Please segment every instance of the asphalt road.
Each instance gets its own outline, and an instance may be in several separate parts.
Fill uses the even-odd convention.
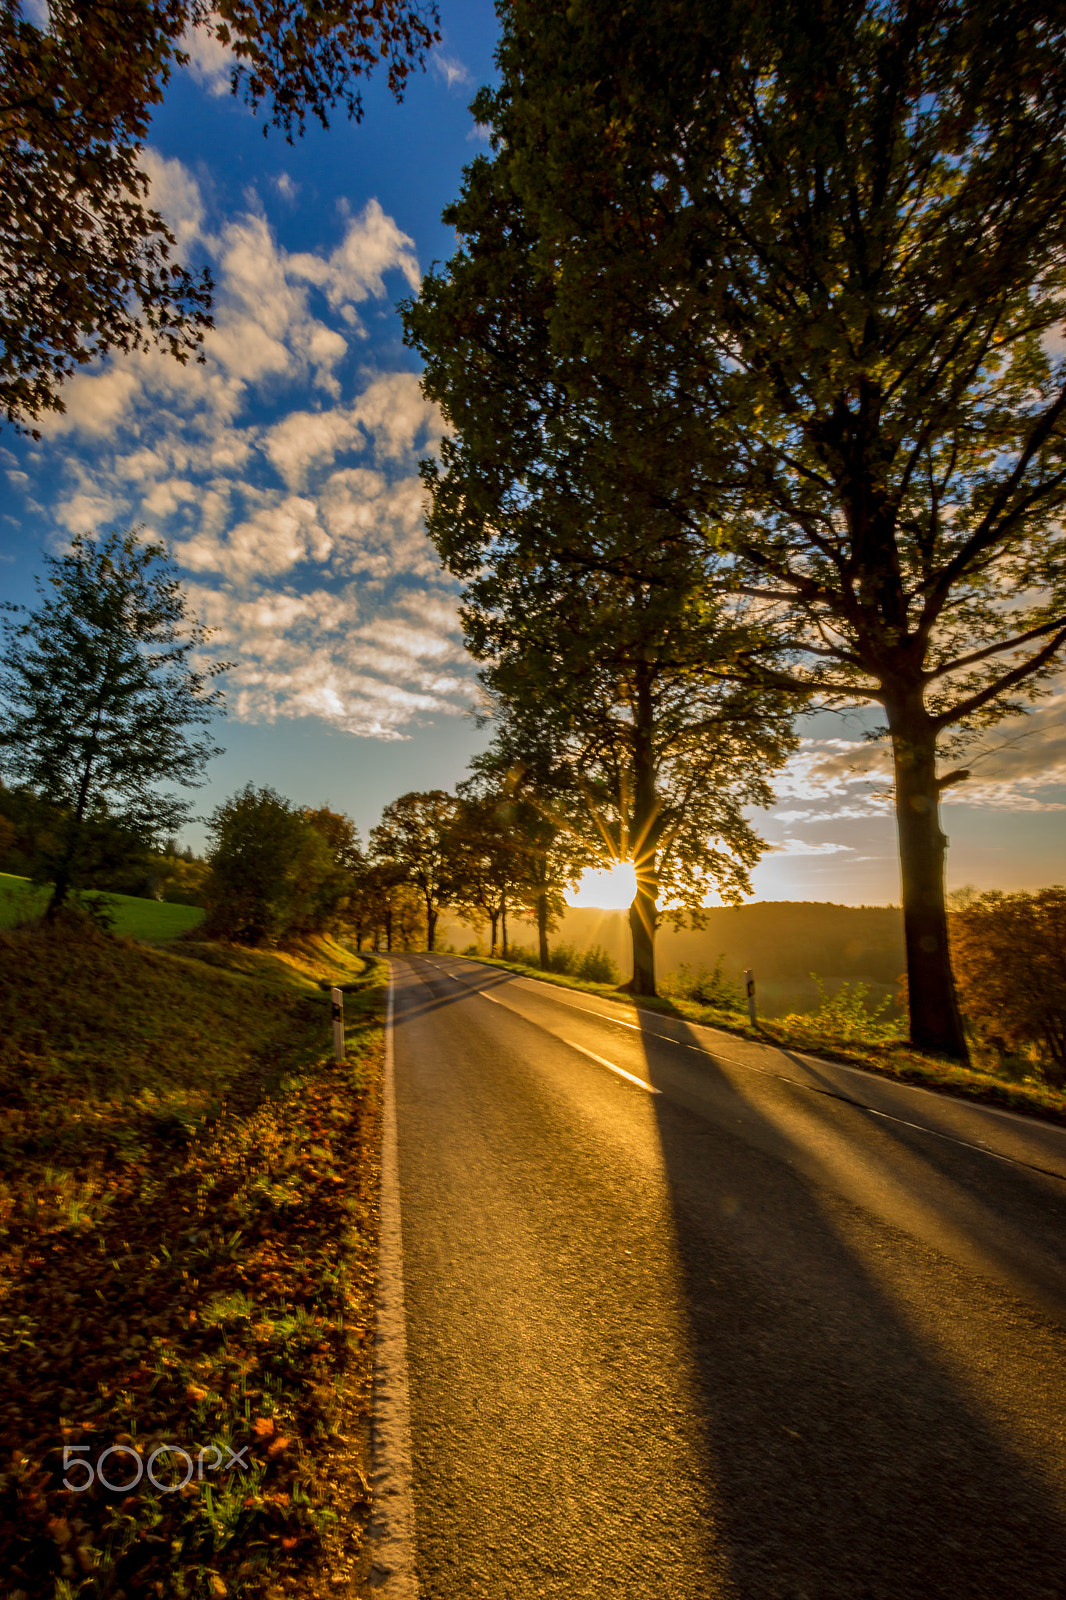
[[[394,957],[396,1099],[419,1580],[425,1600],[525,1600],[529,1597],[710,1600],[1066,1597],[1066,1133],[929,1094],[445,956]]]

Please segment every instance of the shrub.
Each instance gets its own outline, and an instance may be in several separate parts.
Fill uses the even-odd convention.
[[[1066,889],[1056,886],[1033,894],[989,892],[976,897],[951,916],[953,958],[963,1010],[985,1041],[1002,1053],[1035,1049],[1046,1081],[1054,1088],[1066,1088]]]
[[[818,1010],[810,1015],[810,1021],[816,1030],[842,1040],[872,1043],[899,1035],[898,1023],[882,1019],[892,1003],[892,996],[887,996],[870,1008],[867,1002],[869,987],[866,983],[845,981],[833,995],[827,994],[824,983],[814,972],[810,976],[819,990],[820,1002]]]
[[[743,1010],[745,1001],[739,985],[723,975],[725,956],[720,954],[712,972],[701,966],[694,969],[683,963],[674,973],[667,974],[658,987],[664,996],[684,999],[725,1011]]]
[[[598,943],[585,951],[578,961],[574,975],[580,979],[591,982],[610,984],[617,984],[621,976],[614,961]]]
[[[509,942],[507,958],[511,962],[536,968],[540,966],[538,953],[533,947]]]
[[[575,975],[580,960],[572,944],[558,944],[550,950],[547,971],[563,975]]]

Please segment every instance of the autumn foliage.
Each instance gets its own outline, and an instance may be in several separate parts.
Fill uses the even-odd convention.
[[[373,981],[347,1001],[349,1061],[335,1066],[327,1049],[330,1010],[320,982],[355,977],[359,963],[325,942],[288,957],[208,946],[182,957],[97,934],[53,929],[0,934],[0,1351],[7,1381],[0,1399],[0,1572],[28,1600],[78,1595],[250,1596],[344,1565],[358,1546],[361,1508],[369,1500],[362,1463],[345,1455],[345,1408],[364,1405],[369,1376],[376,1114],[373,1088],[379,1054],[378,997]],[[331,1550],[337,1495],[344,1499],[346,1551]],[[181,1488],[184,1453],[207,1467]],[[146,1466],[155,1457],[162,1491],[149,1484]],[[232,1450],[244,1466],[222,1471]]]
[[[1058,1088],[1066,1087],[1066,888],[1054,887],[1034,893],[984,893],[952,916],[952,945],[963,1010],[989,1043],[1014,1053],[1034,1049],[1049,1083]]]

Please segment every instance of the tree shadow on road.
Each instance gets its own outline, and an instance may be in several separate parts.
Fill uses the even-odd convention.
[[[725,1558],[734,1592],[745,1600],[883,1600],[945,1595],[954,1600],[1029,1600],[1066,1594],[1063,1440],[1055,1422],[1066,1404],[1064,1329],[813,1177],[811,1147],[790,1149],[789,1120],[771,1115],[757,1103],[770,1089],[746,1097],[707,1056],[699,1070],[736,1099],[736,1115],[710,1120],[666,1092],[654,1098],[688,1318],[709,1496],[715,1508],[714,1544]],[[645,1039],[650,1081],[666,1082],[661,1045]],[[936,1174],[941,1185],[957,1179],[946,1157]],[[817,1124],[819,1096],[805,1114]],[[908,1158],[928,1158],[916,1142]]]

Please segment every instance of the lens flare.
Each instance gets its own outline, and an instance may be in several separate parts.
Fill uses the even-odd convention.
[[[583,873],[576,891],[567,898],[570,906],[613,910],[628,909],[636,894],[636,879],[632,862],[618,862],[608,869],[586,869]]]

